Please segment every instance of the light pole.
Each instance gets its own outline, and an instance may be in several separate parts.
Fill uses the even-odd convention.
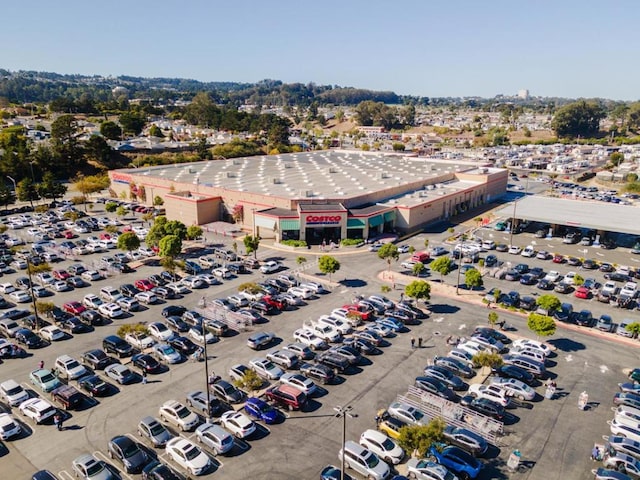
[[[7,178],[13,183],[14,187],[14,193],[17,199],[17,185],[16,180],[12,177],[7,175]]]
[[[26,258],[28,278],[29,278],[30,289],[32,304],[34,310],[34,314],[36,318],[35,324],[35,328],[36,332],[39,331],[39,319],[36,302],[35,297],[33,290],[32,271],[32,264],[28,256]]]
[[[458,255],[458,270],[457,274],[456,291],[456,295],[459,295],[459,291],[460,279],[462,262],[464,246],[464,233],[461,237],[460,249]]]
[[[36,182],[34,172],[33,165],[35,162],[36,161],[31,161],[29,162],[30,166],[31,173],[33,184],[35,185]]]
[[[203,337],[204,358],[205,368],[205,382],[206,390],[207,412],[206,420],[210,423],[211,419],[210,389],[209,382],[208,356],[207,351],[207,344],[205,320],[203,319],[202,325]],[[206,299],[207,298],[203,296],[202,300],[203,304],[203,309],[206,310],[207,303]]]
[[[348,405],[344,407],[340,406],[334,407],[335,415],[336,418],[342,418],[342,444],[341,467],[341,480],[345,480],[345,455],[346,433],[346,417],[355,418],[359,415],[350,413],[352,409],[352,406]]]

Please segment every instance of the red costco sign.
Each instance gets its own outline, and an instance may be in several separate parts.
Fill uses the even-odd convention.
[[[327,225],[327,224],[332,225],[338,224],[342,221],[342,217],[338,215],[334,216],[324,216],[308,215],[305,220],[306,225],[316,225],[320,224]]]

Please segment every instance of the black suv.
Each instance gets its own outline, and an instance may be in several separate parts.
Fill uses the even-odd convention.
[[[317,381],[323,384],[329,384],[333,382],[335,378],[335,374],[333,370],[326,365],[322,364],[307,363],[303,363],[300,367],[300,372],[309,378]]]
[[[106,353],[114,353],[119,357],[123,357],[132,355],[133,351],[133,347],[123,339],[115,335],[112,335],[105,337],[102,343],[104,349]]]
[[[317,361],[321,364],[325,365],[337,372],[342,373],[349,369],[350,363],[348,359],[342,355],[334,353],[329,351],[322,354],[317,357]]]

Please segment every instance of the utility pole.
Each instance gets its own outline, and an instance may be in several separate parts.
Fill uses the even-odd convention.
[[[345,455],[346,433],[346,417],[355,418],[359,415],[355,414],[351,414],[352,406],[348,405],[344,407],[340,406],[334,407],[334,411],[336,411],[335,418],[342,418],[342,444],[341,467],[341,480],[345,480]]]

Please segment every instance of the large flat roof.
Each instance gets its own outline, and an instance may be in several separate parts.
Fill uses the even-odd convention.
[[[358,196],[409,183],[423,181],[425,185],[430,184],[443,175],[463,171],[467,173],[482,173],[477,170],[478,163],[455,160],[441,160],[392,154],[337,150],[250,157],[128,169],[123,171],[131,174],[168,179],[176,182],[264,194],[293,199],[320,198],[340,199]]]
[[[627,206],[596,201],[563,199],[559,198],[531,195],[517,200],[515,217],[520,219],[585,228],[638,235],[640,235],[640,208],[633,206]],[[496,214],[502,217],[512,217],[514,210],[513,203],[498,210]]]

